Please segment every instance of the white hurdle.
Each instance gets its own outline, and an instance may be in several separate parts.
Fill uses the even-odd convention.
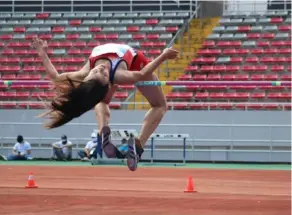
[[[154,165],[155,140],[164,139],[170,139],[175,140],[182,141],[182,146],[183,150],[182,159],[183,164],[187,163],[186,162],[186,143],[187,139],[191,137],[189,134],[181,134],[157,133],[153,133],[150,137],[151,144],[150,149],[150,163]],[[115,140],[120,141],[123,139],[129,140],[128,139],[131,135],[135,137],[139,136],[137,135],[139,134],[137,130],[133,129],[111,129],[112,133],[111,136],[112,140]],[[105,164],[103,165],[110,164],[126,164],[125,159],[117,159],[109,158],[108,159],[104,153],[102,158],[97,159],[97,163],[96,161],[95,164]],[[96,129],[93,130],[94,133],[98,133],[100,131]]]

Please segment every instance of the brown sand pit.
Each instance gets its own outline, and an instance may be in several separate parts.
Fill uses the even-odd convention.
[[[3,215],[15,214],[19,215],[38,214],[49,215],[58,214],[127,215],[137,214],[142,215],[192,215],[196,214],[219,215],[255,215],[259,214],[272,215],[290,215],[290,171],[238,170],[222,170],[200,169],[170,168],[140,168],[135,172],[131,172],[125,167],[61,167],[27,166],[0,166],[1,173],[0,184],[0,210]],[[189,176],[193,177],[198,193],[183,193]],[[35,180],[39,188],[35,189],[25,189],[29,172],[33,172]]]

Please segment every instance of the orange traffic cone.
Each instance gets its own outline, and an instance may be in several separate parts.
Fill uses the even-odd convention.
[[[26,186],[24,187],[27,188],[38,188],[38,187],[35,183],[33,174],[31,173],[29,173],[28,182]]]
[[[193,192],[197,192],[195,188],[194,189],[194,185],[192,177],[190,176],[188,179],[186,190],[184,192],[188,193]]]

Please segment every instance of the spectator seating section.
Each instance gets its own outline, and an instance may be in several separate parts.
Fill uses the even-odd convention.
[[[224,15],[219,22],[219,25],[213,29],[213,33],[208,36],[202,47],[186,69],[184,74],[179,77],[179,80],[212,81],[291,81],[291,21],[290,14],[283,12],[269,12],[265,14],[236,14],[232,13]],[[167,95],[168,101],[182,101],[174,106],[175,109],[242,109],[248,108],[253,109],[291,109],[291,87],[287,87],[279,86],[275,87],[269,86],[212,86],[211,84],[207,86],[173,87],[173,91]],[[189,101],[198,102],[207,102],[204,104],[188,104]],[[284,106],[272,104],[272,103],[288,103]],[[233,105],[227,102],[240,102]],[[243,102],[248,103],[255,103],[247,105],[242,104]],[[219,102],[226,102],[221,105]],[[210,102],[218,102],[218,104],[212,103]],[[264,105],[259,103],[269,103]]]
[[[160,54],[163,49],[170,41],[178,30],[189,17],[189,12],[148,13],[143,13],[47,13],[34,14],[30,13],[0,14],[0,52],[1,56],[0,61],[0,78],[3,80],[40,80],[47,79],[44,68],[43,68],[35,50],[31,47],[32,39],[37,34],[41,39],[48,40],[48,52],[52,61],[59,72],[66,72],[75,71],[82,67],[87,59],[91,52],[92,48],[100,44],[111,42],[127,44],[144,52],[148,58],[152,58]],[[0,85],[0,100],[10,102],[0,104],[0,108],[44,108],[39,103],[33,102],[39,100],[39,98],[53,98],[55,94],[49,90],[50,86],[44,85],[31,85],[13,86],[8,89],[4,85]],[[120,86],[118,92],[113,96],[115,101],[125,100],[134,88],[134,86]],[[120,108],[120,104],[115,103],[110,106],[113,108]]]

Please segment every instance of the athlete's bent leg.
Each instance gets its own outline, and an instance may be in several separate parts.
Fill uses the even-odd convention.
[[[118,149],[116,148],[114,144],[113,145],[110,138],[111,134],[111,130],[108,126],[110,118],[110,111],[109,104],[114,93],[117,88],[115,86],[111,88],[111,89],[104,100],[95,106],[96,120],[97,118],[99,133],[100,141],[97,143],[101,143],[104,153],[106,154],[108,158],[113,158],[120,157]],[[97,146],[97,150],[96,151],[101,147]]]
[[[162,88],[158,86],[151,86],[153,87],[145,86],[139,86],[138,89],[143,95],[147,99],[151,106],[151,108],[146,114],[141,128],[140,135],[135,140],[133,145],[129,139],[128,166],[130,170],[135,171],[137,167],[138,162],[144,150],[143,149],[148,139],[158,126],[167,111],[167,102],[163,92]],[[158,77],[154,73],[149,79],[149,81],[158,81]]]

